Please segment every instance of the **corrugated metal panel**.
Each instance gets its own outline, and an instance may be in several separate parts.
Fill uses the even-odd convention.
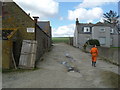
[[[37,41],[31,40],[23,40],[22,51],[21,49],[21,54],[19,62],[19,68],[27,69],[34,68],[35,65],[36,55]]]

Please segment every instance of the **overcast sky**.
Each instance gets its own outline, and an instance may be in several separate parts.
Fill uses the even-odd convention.
[[[52,33],[53,37],[64,37],[73,36],[73,35],[75,28],[75,19],[78,18],[79,18],[79,21],[83,23],[87,23],[92,22],[90,23],[95,23],[99,21],[102,21],[103,13],[108,12],[111,10],[118,12],[118,6],[117,4],[118,0],[62,0],[62,2],[59,1],[61,0],[14,0],[26,13],[30,13],[30,16],[39,16],[39,20],[50,21],[52,28]],[[76,2],[79,1],[81,2]]]

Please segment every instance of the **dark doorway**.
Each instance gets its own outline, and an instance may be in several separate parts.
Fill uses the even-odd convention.
[[[22,42],[18,41],[13,41],[13,54],[16,64],[17,67],[19,64],[19,60],[21,52]]]

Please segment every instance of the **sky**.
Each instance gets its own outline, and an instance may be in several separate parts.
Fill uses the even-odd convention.
[[[76,18],[78,18],[80,23],[87,23],[91,22],[92,23],[96,23],[100,21],[102,22],[103,20],[103,13],[110,12],[108,11],[112,10],[118,13],[118,1],[120,0],[14,0],[26,13],[30,13],[30,16],[39,16],[39,20],[42,21],[50,21],[50,22],[52,29],[52,36],[55,37],[72,37],[74,33],[75,29],[75,22]]]

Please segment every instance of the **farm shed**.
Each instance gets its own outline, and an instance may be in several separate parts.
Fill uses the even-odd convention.
[[[2,2],[2,32],[3,36],[2,39],[3,41],[2,46],[3,50],[2,59],[3,62],[2,63],[3,66],[1,67],[4,69],[11,69],[9,68],[14,67],[14,62],[12,61],[15,61],[17,67],[19,65],[19,61],[21,53],[22,44],[23,40],[34,40],[38,42],[37,45],[38,43],[37,47],[36,60],[39,60],[40,58],[51,45],[48,47],[47,47],[49,43],[48,42],[51,37],[46,34],[37,24],[35,20],[37,19],[35,17],[34,20],[22,9],[14,2]],[[8,47],[10,48],[5,48]],[[43,53],[38,53],[41,52]],[[6,56],[8,57],[5,57]]]

